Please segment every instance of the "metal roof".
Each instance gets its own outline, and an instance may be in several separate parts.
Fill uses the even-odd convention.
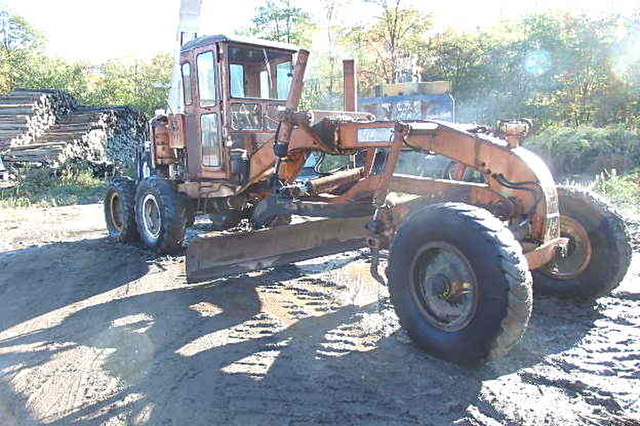
[[[181,51],[188,51],[198,47],[209,45],[218,42],[226,42],[260,46],[291,51],[298,51],[298,47],[292,44],[278,42],[253,38],[249,38],[238,36],[230,36],[219,34],[217,35],[203,36],[190,41],[185,44],[181,47]]]

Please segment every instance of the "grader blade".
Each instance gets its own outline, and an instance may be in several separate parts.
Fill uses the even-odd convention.
[[[247,233],[229,234],[213,233],[200,236],[189,244],[187,248],[186,263],[187,281],[193,283],[256,270],[282,265],[359,248],[366,246],[366,239],[368,235],[365,225],[371,216],[362,217],[312,220],[297,224],[258,230]]]

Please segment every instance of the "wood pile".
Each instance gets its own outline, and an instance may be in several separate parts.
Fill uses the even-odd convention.
[[[20,89],[11,92],[0,98],[0,149],[15,145],[22,145],[31,143],[34,139],[41,135],[63,115],[71,111],[76,105],[75,100],[68,93],[57,90],[30,90]]]
[[[31,110],[32,115],[22,114],[29,111],[11,111],[14,115],[6,114],[8,122],[11,116],[14,122],[21,120],[30,123],[44,123],[37,128],[38,132],[30,132],[26,126],[16,127],[17,132],[12,132],[9,139],[0,139],[0,153],[6,163],[35,164],[57,167],[70,160],[81,159],[96,164],[114,164],[121,167],[131,166],[135,158],[136,149],[147,139],[147,123],[144,115],[127,106],[107,107],[78,107],[70,96],[66,95],[47,101],[51,111],[46,124],[41,120],[44,115],[36,117],[35,108]],[[0,106],[7,99],[12,100],[24,97],[25,91],[15,91],[0,99]]]

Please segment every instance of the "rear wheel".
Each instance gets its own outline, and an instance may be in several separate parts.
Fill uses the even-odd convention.
[[[188,206],[182,195],[176,192],[174,184],[163,178],[152,176],[141,181],[136,192],[136,204],[135,209],[137,226],[141,239],[146,246],[159,253],[176,253],[181,251],[185,235],[185,230],[189,217]]]
[[[535,292],[566,298],[591,299],[606,295],[622,281],[630,264],[632,250],[629,237],[623,220],[610,205],[587,191],[563,187],[559,187],[558,197],[560,216],[560,235],[569,239],[566,256],[540,268],[533,272]]]
[[[517,343],[526,328],[530,316],[532,303],[531,278],[521,248],[509,230],[488,211],[460,203],[445,203],[426,206],[412,215],[400,228],[392,243],[389,264],[389,288],[392,302],[402,325],[417,344],[439,358],[465,364],[473,364],[506,354],[513,345]]]
[[[119,176],[112,179],[107,186],[107,190],[104,201],[104,207],[105,219],[109,236],[121,242],[134,242],[138,240],[139,236],[136,225],[134,209],[135,203],[135,184],[133,180],[127,177]]]

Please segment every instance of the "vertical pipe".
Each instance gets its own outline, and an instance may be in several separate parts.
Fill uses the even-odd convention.
[[[297,110],[301,98],[304,82],[304,75],[306,68],[309,55],[309,51],[302,49],[298,51],[298,53],[293,76],[288,97],[285,104],[285,107],[293,111]]]
[[[282,160],[287,157],[289,144],[293,128],[293,124],[291,120],[291,115],[297,110],[302,94],[304,83],[304,75],[306,68],[309,55],[309,51],[301,49],[298,53],[294,74],[292,79],[288,96],[285,105],[284,117],[281,119],[274,143],[273,148],[275,157],[274,171],[270,180],[270,184],[274,192],[279,188],[280,182],[280,169]]]
[[[349,59],[343,61],[343,73],[344,77],[343,81],[344,87],[344,111],[357,111],[357,78],[355,68],[355,60]]]
[[[293,77],[291,82],[289,94],[285,103],[286,114],[291,114],[297,110],[301,98],[304,82],[304,75],[309,55],[309,51],[300,49],[298,53]],[[277,135],[279,139],[275,142],[280,144],[280,142],[288,144],[290,140],[293,124],[289,121],[290,117],[285,115],[285,119],[281,121],[279,131]]]
[[[183,113],[182,84],[182,80],[180,64],[181,49],[185,36],[191,35],[195,37],[199,30],[199,24],[202,0],[180,0],[176,38],[174,45],[174,62],[172,74],[171,85],[168,101],[168,105],[172,114]]]

